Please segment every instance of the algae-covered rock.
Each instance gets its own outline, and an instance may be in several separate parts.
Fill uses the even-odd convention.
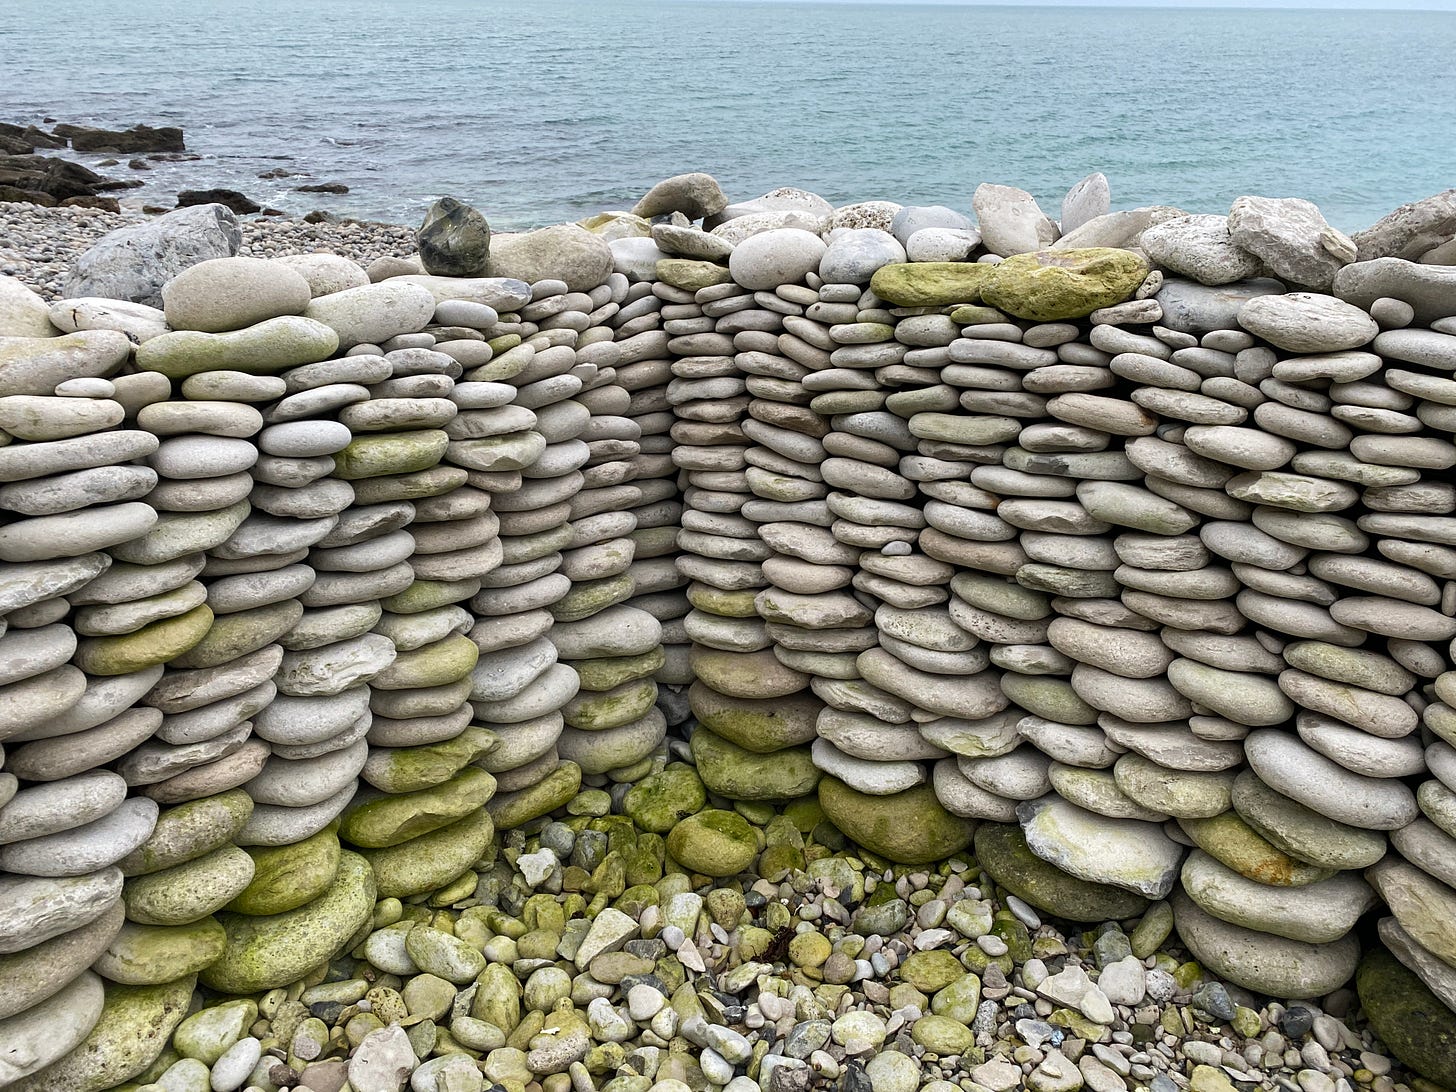
[[[701,726],[694,732],[690,745],[699,775],[710,791],[734,800],[787,800],[812,793],[822,774],[814,764],[808,747],[791,747],[768,754],[760,754],[747,750]]]
[[[198,920],[223,907],[247,887],[254,877],[254,863],[246,851],[231,845],[225,845],[201,857],[155,873],[129,879],[122,890],[129,920],[148,925],[184,925]]]
[[[688,690],[690,708],[700,724],[741,748],[764,755],[787,747],[808,743],[817,738],[816,719],[822,704],[816,696],[804,695],[772,699],[733,698],[696,681]]]
[[[107,985],[101,1015],[91,1032],[72,1051],[33,1075],[7,1087],[8,1092],[102,1092],[143,1073],[162,1052],[175,1028],[186,1014],[196,980],[191,975],[157,986]]]
[[[204,855],[231,841],[247,822],[253,811],[253,801],[243,789],[233,790],[177,805],[161,812],[152,834],[144,844],[117,863],[126,876],[137,876],[160,871]]]
[[[875,272],[870,281],[871,291],[885,301],[900,306],[938,306],[980,302],[982,290],[990,280],[995,267],[988,264],[956,262],[921,262],[917,263],[899,263],[883,266]]]
[[[228,937],[222,956],[200,976],[208,987],[223,993],[242,994],[259,992],[292,983],[336,953],[372,915],[376,892],[373,872],[367,860],[355,853],[343,852],[336,882],[320,897],[292,911],[262,918],[228,912],[218,915]]]
[[[263,648],[293,628],[302,616],[304,608],[299,600],[291,599],[246,610],[216,616],[200,641],[174,660],[171,666],[192,669],[220,666]]]
[[[1038,251],[1016,255],[993,267],[982,290],[981,300],[1016,317],[1041,322],[1059,321],[1085,317],[1098,308],[1111,306],[1131,298],[1150,270],[1145,259],[1130,250],[1096,247],[1088,248]]]
[[[724,266],[713,262],[679,258],[663,258],[656,262],[656,278],[683,290],[695,292],[703,288],[732,281],[731,272]]]
[[[226,943],[226,931],[214,917],[209,916],[185,926],[152,926],[126,922],[105,950],[95,961],[93,970],[111,981],[127,985],[161,985],[197,973],[214,962],[221,955]]]
[[[341,852],[335,825],[331,825],[300,842],[289,845],[248,847],[245,851],[252,859],[254,866],[253,880],[227,904],[227,909],[243,914],[268,915],[282,913],[301,906],[322,894],[336,880]]]
[[[136,363],[139,370],[156,371],[176,381],[202,372],[228,370],[256,374],[273,374],[298,366],[328,359],[339,348],[338,334],[323,323],[301,316],[291,315],[269,319],[246,328],[226,333],[209,333],[187,330],[169,332],[150,339],[136,348]]]
[[[565,804],[576,796],[581,787],[582,769],[576,762],[563,761],[556,769],[535,785],[522,789],[495,795],[486,806],[497,827],[504,831],[514,829]]]
[[[372,748],[361,774],[362,779],[385,793],[401,793],[417,791],[439,785],[453,777],[466,766],[487,753],[495,746],[498,738],[494,732],[479,726],[469,726],[457,736],[438,743],[406,748]]]
[[[149,624],[131,633],[113,637],[83,638],[79,643],[73,662],[88,674],[106,676],[134,673],[171,660],[192,649],[206,636],[213,623],[213,611],[204,603],[183,614]]]
[[[939,802],[929,784],[884,796],[874,796],[858,792],[836,778],[824,777],[819,784],[819,801],[829,819],[848,837],[877,854],[903,864],[920,864],[943,860],[964,850],[976,832],[976,822],[951,815]]]
[[[357,480],[387,475],[409,474],[435,466],[449,447],[449,437],[443,430],[423,429],[411,432],[366,434],[357,436],[342,450],[335,454],[335,476],[345,480]]]
[[[1377,947],[1368,952],[1360,964],[1356,976],[1356,987],[1365,1014],[1371,1026],[1392,1054],[1407,1066],[1433,1081],[1449,1084],[1456,1072],[1456,1015],[1437,998],[1417,975],[1398,961],[1386,949]]]
[[[983,823],[976,832],[974,846],[977,860],[999,885],[1030,904],[1057,916],[1076,921],[1095,921],[1120,920],[1137,916],[1147,910],[1148,900],[1140,895],[1109,885],[1089,882],[1069,875],[1032,853],[1021,830],[1009,824]]]
[[[623,804],[624,811],[641,830],[666,834],[679,821],[701,810],[706,804],[706,792],[697,771],[684,763],[672,763],[661,771],[640,781],[628,791]]]
[[[480,809],[455,823],[392,847],[363,851],[362,855],[373,867],[378,896],[382,898],[404,898],[441,889],[462,875],[484,855],[492,840],[495,828],[489,810]]]
[[[228,1049],[246,1034],[258,1015],[258,1006],[253,1000],[237,1000],[205,1008],[183,1020],[174,1033],[173,1046],[184,1057],[198,1060],[210,1066]]]
[[[598,732],[632,723],[646,716],[653,707],[658,692],[655,680],[648,678],[631,681],[606,691],[579,693],[562,707],[563,718],[568,726],[592,732]]]
[[[727,877],[736,875],[750,867],[759,849],[756,831],[746,820],[735,812],[710,809],[678,822],[667,836],[667,850],[676,861],[694,872],[713,877]]]
[[[1262,836],[1232,809],[1212,818],[1178,820],[1182,829],[1200,848],[1240,875],[1266,885],[1289,887],[1300,887],[1329,878],[1335,871],[1309,864],[1287,854]]]
[[[689,659],[695,677],[712,689],[729,696],[758,699],[780,698],[807,689],[812,676],[783,665],[768,649],[750,653],[730,652],[695,644],[691,648]]]
[[[642,654],[572,662],[579,677],[581,690],[595,692],[611,690],[625,683],[650,676],[659,670],[665,662],[665,651],[660,647]]]
[[[467,767],[458,774],[441,784],[415,792],[390,795],[361,793],[343,813],[340,833],[345,840],[360,847],[379,848],[394,846],[452,823],[485,805],[495,793],[496,783],[492,775],[477,767]]]

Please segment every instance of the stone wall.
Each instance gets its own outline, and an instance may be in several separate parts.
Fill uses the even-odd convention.
[[[163,289],[164,310],[92,297],[37,310],[8,288],[0,351],[0,740],[0,1022],[52,1029],[41,1052],[0,1071],[19,1088],[61,1087],[76,1046],[123,1006],[146,1008],[165,1040],[197,986],[243,996],[289,984],[369,931],[377,898],[455,902],[474,893],[495,838],[605,788],[614,800],[673,756],[688,759],[720,803],[814,796],[830,820],[873,855],[914,864],[969,852],[1010,894],[1073,921],[1128,919],[1169,897],[1186,946],[1228,980],[1284,998],[1323,995],[1352,977],[1360,951],[1355,922],[1383,900],[1379,937],[1449,1004],[1456,1004],[1456,714],[1456,444],[1456,273],[1388,255],[1353,262],[1355,244],[1270,202],[1222,225],[1119,213],[1042,227],[1016,199],[993,193],[964,216],[879,202],[835,210],[781,194],[737,210],[678,203],[521,237],[485,279],[430,276],[407,264],[226,258],[190,267]]]

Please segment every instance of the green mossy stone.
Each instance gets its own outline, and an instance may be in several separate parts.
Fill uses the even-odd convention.
[[[785,666],[768,650],[750,653],[729,652],[694,644],[690,650],[689,661],[695,676],[707,686],[721,694],[737,697],[761,699],[778,699],[807,689],[812,676]]]
[[[251,994],[291,984],[336,954],[372,916],[376,894],[374,876],[368,861],[355,853],[343,852],[336,881],[322,896],[290,912],[261,917],[225,912],[218,917],[228,936],[222,956],[199,977],[209,988],[225,994]]]
[[[455,635],[419,648],[398,653],[394,662],[371,681],[371,685],[379,689],[391,690],[421,688],[447,684],[461,679],[472,671],[479,657],[479,647],[465,635]]]
[[[393,847],[362,851],[373,869],[379,898],[406,898],[440,890],[460,878],[485,855],[493,839],[495,826],[488,811],[481,809],[455,823]]]
[[[204,603],[183,614],[151,623],[131,633],[115,637],[83,638],[79,643],[72,662],[88,675],[111,676],[133,673],[174,660],[194,647],[206,637],[213,624],[213,611]]]
[[[256,375],[274,374],[297,366],[326,360],[337,351],[339,343],[337,332],[322,323],[299,316],[283,316],[227,333],[206,333],[194,331],[172,331],[147,340],[137,347],[135,360],[139,370],[155,371],[176,380],[207,371],[230,370]]]
[[[450,442],[447,434],[441,430],[420,430],[412,432],[367,434],[357,436],[342,450],[335,454],[335,476],[345,481],[400,474],[408,474],[428,469],[438,463],[445,453]]]
[[[981,981],[975,974],[965,973],[949,983],[935,994],[931,1001],[930,1012],[968,1025],[975,1019],[980,999]]]
[[[382,792],[397,794],[423,790],[446,782],[467,766],[486,754],[496,745],[498,738],[494,732],[479,726],[469,726],[456,737],[438,743],[406,748],[372,748],[361,777]]]
[[[1044,250],[1012,256],[991,268],[980,297],[987,303],[1011,315],[1036,322],[1049,322],[1083,318],[1099,308],[1111,306],[1131,298],[1150,271],[1146,260],[1132,251],[1113,248],[1074,248],[1062,250]]]
[[[767,846],[759,857],[759,870],[761,875],[772,882],[782,882],[792,871],[803,871],[807,864],[803,849],[783,844]]]
[[[293,845],[247,847],[245,851],[254,862],[254,876],[250,884],[228,904],[226,909],[255,916],[276,914],[295,909],[320,896],[336,880],[341,852],[335,823],[311,836]]]
[[[185,926],[151,926],[127,922],[92,968],[108,980],[127,985],[158,985],[198,973],[218,959],[226,945],[226,931],[214,917],[208,916]]]
[[[872,275],[870,288],[880,299],[898,306],[914,307],[935,306],[978,302],[982,297],[982,289],[988,282],[994,267],[986,264],[957,262],[923,262],[919,263],[900,263],[883,266]]]
[[[920,1018],[913,1027],[911,1034],[913,1041],[928,1051],[941,1056],[961,1056],[974,1045],[975,1036],[966,1023],[947,1017],[936,1015],[927,1015]]]
[[[199,858],[157,872],[126,880],[122,895],[129,919],[141,924],[161,926],[185,925],[198,920],[225,906],[251,883],[254,875],[253,859],[243,850],[233,845],[225,845]]]
[[[691,605],[708,614],[732,618],[757,618],[757,611],[755,602],[759,589],[725,590],[702,584],[692,584],[687,591],[687,597]]]
[[[72,1051],[45,1068],[7,1087],[7,1092],[104,1092],[145,1072],[165,1049],[173,1032],[187,1012],[196,982],[195,976],[187,975],[171,982],[153,986],[131,986],[107,983],[101,1017],[89,1035]]]
[[[682,763],[673,763],[636,784],[627,792],[623,805],[624,811],[640,829],[651,832],[665,834],[679,821],[703,809],[707,802],[706,792],[697,771],[692,767]]]
[[[807,834],[827,819],[817,797],[805,797],[791,802],[783,809],[783,815],[802,834]]]
[[[678,863],[696,873],[717,878],[734,876],[750,867],[758,851],[758,837],[753,827],[737,812],[709,809],[678,822],[667,836],[667,850]]]
[[[730,271],[726,267],[711,262],[676,258],[658,259],[656,266],[657,279],[682,290],[694,292],[715,285],[729,283],[732,279]]]
[[[302,617],[304,608],[298,600],[285,601],[251,609],[217,616],[202,637],[183,654],[174,658],[171,666],[192,669],[221,666],[273,643],[295,626]]]
[[[1449,1085],[1456,1077],[1456,1014],[1446,1007],[1415,973],[1408,969],[1384,948],[1374,948],[1365,955],[1356,973],[1356,987],[1363,1010],[1372,1028],[1394,1056],[1407,1066],[1433,1081]]]
[[[1084,881],[1063,872],[1031,852],[1019,826],[983,822],[975,834],[976,859],[998,884],[1028,903],[1053,915],[1075,921],[1099,922],[1137,917],[1147,910],[1150,902],[1141,896],[1112,886]]]
[[[630,724],[641,719],[652,709],[658,694],[656,680],[647,678],[629,682],[609,691],[579,693],[562,708],[562,715],[568,726],[588,731],[600,731]]]
[[[899,968],[900,978],[928,995],[940,991],[965,976],[966,970],[952,953],[943,949],[926,951],[915,951],[906,956]]]
[[[254,808],[253,800],[240,788],[163,809],[151,835],[140,847],[117,863],[123,872],[130,877],[157,872],[200,857],[230,842],[246,824]]]
[[[1333,876],[1335,871],[1308,864],[1284,853],[1258,833],[1232,809],[1211,818],[1178,820],[1180,826],[1198,847],[1223,864],[1241,875],[1266,885],[1288,887],[1305,886]]]
[[[635,590],[635,579],[627,572],[616,576],[572,584],[572,589],[563,597],[548,608],[556,621],[567,622],[578,621],[593,616],[611,606],[624,601],[632,596]]]
[[[503,831],[513,830],[566,804],[577,796],[581,786],[582,770],[576,763],[563,760],[556,770],[535,785],[511,792],[498,794],[490,800],[486,806],[499,829]]]
[[[462,581],[439,581],[415,580],[410,586],[398,593],[380,600],[383,610],[399,614],[411,614],[420,613],[467,600],[480,590],[480,580]]]
[[[690,747],[700,777],[709,790],[732,800],[790,800],[813,792],[821,777],[820,770],[814,765],[809,747],[791,747],[768,754],[761,754],[746,750],[700,725],[691,738]]]
[[[414,792],[391,795],[372,794],[356,800],[343,812],[340,832],[342,839],[354,845],[367,848],[384,848],[397,845],[450,824],[484,806],[495,793],[496,783],[493,775],[477,767],[467,767],[453,777],[438,785]]]
[[[824,704],[812,694],[773,699],[733,698],[718,692],[700,682],[695,682],[688,690],[689,707],[697,720],[717,735],[741,748],[760,754],[768,754],[793,746],[810,743],[817,738],[817,717]]]
[[[968,304],[954,308],[950,313],[951,320],[960,326],[999,323],[1006,321],[1007,316],[994,308],[982,305]]]
[[[649,652],[633,656],[611,657],[602,659],[573,661],[572,665],[579,677],[581,690],[592,692],[610,691],[629,682],[651,676],[662,667],[665,661],[665,652],[661,647]]]
[[[258,1015],[258,1004],[251,1000],[237,1000],[204,1008],[183,1020],[174,1033],[172,1046],[184,1057],[198,1060],[209,1066],[215,1063],[225,1051],[246,1035]]]
[[[931,786],[923,785],[888,796],[874,796],[858,792],[836,778],[826,777],[819,782],[819,801],[829,819],[849,838],[875,853],[902,864],[922,864],[940,861],[959,853],[969,845],[976,829],[976,822],[951,815],[938,801]]]
[[[462,486],[468,479],[468,472],[464,468],[448,465],[434,465],[421,470],[360,479],[354,485],[356,505],[364,505],[410,501],[442,495]],[[406,433],[397,435],[413,435]]]

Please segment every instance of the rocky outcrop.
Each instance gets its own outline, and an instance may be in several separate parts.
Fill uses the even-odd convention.
[[[67,297],[102,297],[162,307],[161,287],[182,271],[204,260],[235,255],[241,243],[241,232],[234,214],[222,205],[210,204],[173,212],[153,220],[121,228],[108,234],[77,258],[65,289]]]

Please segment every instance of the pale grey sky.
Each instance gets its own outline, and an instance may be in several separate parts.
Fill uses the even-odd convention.
[[[888,3],[965,5],[990,4],[1001,6],[1069,6],[1110,7],[1205,8],[1355,9],[1396,13],[1413,10],[1456,12],[1456,0],[813,0],[826,3]]]

